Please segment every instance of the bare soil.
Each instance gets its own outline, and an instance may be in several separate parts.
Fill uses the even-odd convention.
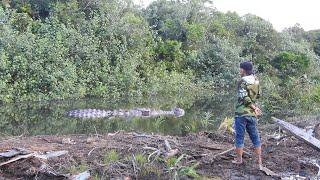
[[[21,148],[31,152],[43,153],[55,151],[68,150],[67,154],[47,160],[40,159],[35,157],[23,159],[1,166],[0,167],[0,179],[66,179],[72,175],[88,170],[92,179],[171,179],[179,177],[181,179],[191,179],[195,178],[206,179],[279,179],[286,176],[295,175],[316,179],[318,168],[307,160],[314,160],[319,161],[320,153],[302,142],[290,136],[279,141],[271,140],[266,132],[262,134],[263,146],[263,165],[281,177],[269,176],[258,169],[252,148],[250,148],[251,143],[246,138],[246,152],[244,156],[244,164],[240,165],[232,164],[231,161],[234,157],[234,152],[231,151],[222,155],[216,155],[233,147],[233,139],[232,135],[225,135],[221,133],[211,133],[203,132],[182,137],[173,136],[150,135],[122,132],[112,134],[95,135],[40,136],[26,137],[4,137],[0,138],[0,152],[5,152],[14,148]],[[168,140],[172,149],[178,149],[178,153],[172,157],[168,158],[165,153],[167,151],[164,140]],[[10,158],[0,158],[0,163],[7,162]],[[151,154],[157,151],[161,152],[157,157],[157,153]],[[110,154],[112,150],[117,153]],[[45,163],[46,169],[42,168]],[[277,129],[275,126],[273,130]]]

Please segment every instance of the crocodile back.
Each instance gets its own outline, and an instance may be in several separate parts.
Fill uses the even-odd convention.
[[[113,112],[104,110],[96,109],[79,109],[77,110],[73,110],[68,112],[68,116],[72,117],[85,118],[99,118],[108,117],[112,115],[112,113]]]

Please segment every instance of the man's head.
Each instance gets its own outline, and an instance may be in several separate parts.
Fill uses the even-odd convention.
[[[240,64],[240,75],[243,76],[249,75],[253,74],[253,66],[251,62],[249,61],[245,61],[241,63]]]

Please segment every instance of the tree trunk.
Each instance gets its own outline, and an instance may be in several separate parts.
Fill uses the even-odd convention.
[[[310,134],[308,133],[303,129],[297,127],[289,123],[279,119],[273,117],[272,119],[280,126],[287,131],[293,135],[298,139],[304,142],[312,147],[317,150],[320,151],[320,140],[317,139]]]
[[[315,124],[314,133],[315,138],[320,139],[320,124],[319,122],[316,126]]]

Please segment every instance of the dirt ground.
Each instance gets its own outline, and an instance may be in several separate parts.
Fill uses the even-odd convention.
[[[282,139],[278,141],[271,138],[271,133],[262,132],[264,165],[279,176],[269,176],[264,172],[260,171],[256,165],[251,143],[246,138],[246,151],[243,165],[237,165],[230,163],[234,156],[233,150],[219,155],[219,153],[226,151],[233,147],[233,136],[220,133],[210,133],[204,132],[193,134],[183,137],[139,134],[135,133],[118,132],[113,134],[97,135],[40,136],[28,137],[4,137],[0,138],[0,152],[4,152],[17,148],[25,150],[25,154],[33,152],[40,154],[56,151],[66,150],[68,153],[60,156],[51,158],[47,160],[35,157],[25,158],[0,166],[0,179],[66,179],[81,172],[88,171],[91,175],[91,179],[184,179],[278,179],[283,178],[304,177],[312,179],[317,179],[318,167],[312,161],[316,162],[320,160],[320,153],[312,148],[291,136]],[[13,158],[4,158],[0,156],[0,164]],[[274,127],[268,132],[273,132],[278,128]]]

